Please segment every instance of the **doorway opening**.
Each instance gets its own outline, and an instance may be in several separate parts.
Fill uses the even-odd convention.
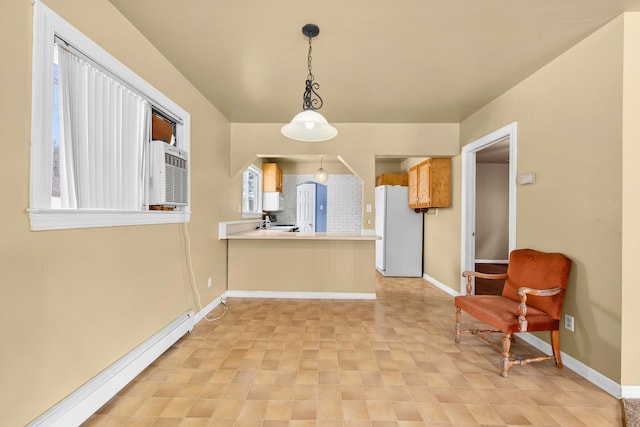
[[[509,253],[515,248],[516,158],[516,139],[517,123],[514,122],[464,147],[462,151],[462,229],[461,270],[483,271],[490,273],[499,272],[505,269]],[[487,283],[479,280],[472,284],[472,293],[485,294],[494,294],[501,293],[501,284]],[[466,280],[461,278],[460,293],[466,293]]]

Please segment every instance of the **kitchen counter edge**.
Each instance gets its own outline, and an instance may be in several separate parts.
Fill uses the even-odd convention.
[[[372,241],[379,240],[382,238],[375,234],[375,229],[365,230],[359,233],[355,232],[297,232],[266,230],[259,230],[255,228],[260,224],[261,220],[241,220],[239,221],[227,221],[219,223],[219,240],[246,240],[250,239],[269,240],[336,240],[359,241]]]
[[[375,234],[366,233],[332,232],[292,232],[280,231],[258,230],[240,232],[227,235],[225,239],[232,240],[252,239],[267,240],[336,240],[359,241],[372,241],[379,240],[382,238]]]

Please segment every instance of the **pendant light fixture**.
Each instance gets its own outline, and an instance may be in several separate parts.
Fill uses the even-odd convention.
[[[326,184],[328,180],[329,175],[327,171],[323,169],[322,164],[322,156],[321,158],[321,164],[320,168],[315,171],[314,177],[314,181],[321,184]]]
[[[303,111],[295,116],[291,122],[281,128],[282,135],[295,140],[307,142],[316,142],[325,141],[334,138],[338,133],[337,129],[330,125],[324,117],[316,111],[322,107],[323,101],[316,91],[319,87],[318,83],[314,82],[314,77],[312,73],[312,39],[318,35],[320,30],[318,26],[314,24],[306,24],[302,29],[303,34],[308,38],[309,45],[308,54],[308,73],[305,85],[305,90],[303,96]]]

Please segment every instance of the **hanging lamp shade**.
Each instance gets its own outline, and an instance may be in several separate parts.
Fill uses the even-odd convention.
[[[308,109],[297,114],[289,124],[283,126],[281,129],[282,134],[287,137],[295,140],[307,142],[316,142],[325,141],[334,138],[338,133],[337,129],[329,124],[325,118],[321,114],[314,110]]]
[[[303,34],[308,37],[309,47],[307,60],[308,74],[305,83],[305,90],[303,96],[303,111],[297,114],[289,124],[285,125],[281,128],[281,132],[284,136],[295,140],[307,142],[316,142],[325,141],[334,138],[338,133],[337,129],[329,124],[327,120],[319,113],[316,111],[322,107],[323,101],[317,92],[319,85],[315,80],[312,71],[312,39],[318,35],[320,30],[318,26],[314,24],[306,24],[302,29]]]
[[[326,184],[328,180],[329,175],[327,171],[323,169],[322,164],[322,157],[321,159],[321,164],[320,168],[315,171],[314,177],[314,181],[321,184]]]

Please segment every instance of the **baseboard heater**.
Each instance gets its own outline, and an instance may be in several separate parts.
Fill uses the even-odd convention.
[[[97,375],[60,402],[27,425],[29,426],[59,426],[63,427],[77,426],[84,422],[177,341],[184,335],[192,330],[194,326],[194,312],[190,311],[185,313],[152,336],[113,364]]]

